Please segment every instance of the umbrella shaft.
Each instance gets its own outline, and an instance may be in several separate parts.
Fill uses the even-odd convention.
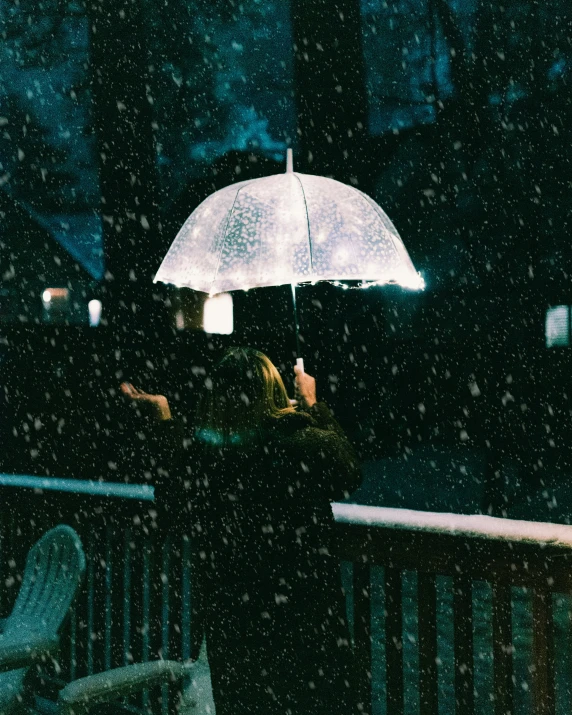
[[[294,317],[294,322],[296,342],[296,357],[301,359],[302,355],[300,343],[299,328],[299,322],[297,306],[296,295],[296,287],[294,283],[291,284],[292,292],[293,311]]]

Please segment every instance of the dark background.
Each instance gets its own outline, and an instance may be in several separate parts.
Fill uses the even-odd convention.
[[[122,379],[168,395],[176,413],[189,421],[207,370],[227,344],[250,344],[266,351],[288,378],[295,351],[289,286],[234,294],[235,333],[225,337],[174,328],[174,314],[181,302],[201,304],[197,295],[151,282],[181,223],[205,196],[229,183],[283,171],[286,147],[293,146],[298,171],[334,177],[369,193],[392,218],[428,288],[418,294],[391,287],[343,291],[325,283],[298,290],[306,367],[361,453],[369,480],[361,498],[381,504],[567,520],[572,503],[562,502],[572,470],[570,347],[546,348],[545,315],[550,306],[570,303],[570,235],[571,11],[568,2],[427,0],[406,2],[301,0],[86,2],[1,2],[0,91],[0,416],[1,471],[114,480],[145,481],[139,423],[117,394]],[[46,286],[70,288],[69,309],[61,315],[45,312],[40,296]],[[100,298],[104,317],[97,329],[87,324],[87,300]]]

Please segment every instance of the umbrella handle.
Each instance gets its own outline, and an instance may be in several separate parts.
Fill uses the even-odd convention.
[[[292,282],[291,286],[292,294],[292,304],[293,308],[294,324],[296,343],[296,347],[297,365],[301,364],[297,361],[301,360],[301,349],[299,331],[299,323],[297,307],[296,294],[296,284]],[[303,370],[303,361],[301,365]]]
[[[304,361],[302,357],[298,357],[296,360],[296,366],[302,370],[303,373],[304,371]]]

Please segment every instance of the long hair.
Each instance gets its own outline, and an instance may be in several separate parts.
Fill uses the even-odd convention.
[[[260,351],[250,348],[229,348],[205,382],[205,390],[199,403],[195,432],[200,441],[214,445],[227,446],[251,441],[252,436],[258,434],[264,425],[285,415],[296,412],[291,405],[282,379],[276,368],[269,358]]]

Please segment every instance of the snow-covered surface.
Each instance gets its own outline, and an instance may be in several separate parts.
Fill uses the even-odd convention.
[[[572,548],[572,526],[546,523],[514,520],[480,515],[462,515],[359,505],[360,504],[334,503],[333,509],[336,522],[376,526],[401,530],[410,530],[448,534],[452,534],[469,537],[532,543],[548,544]]]
[[[354,188],[332,179],[290,172],[234,184],[212,194],[191,214],[177,235],[162,263],[154,280],[213,294],[240,289],[325,280],[360,280],[382,284],[395,283],[410,288],[423,288],[423,280],[416,271],[397,231],[385,213],[371,198]]]
[[[0,474],[0,487],[10,487],[57,491],[72,493],[89,494],[94,496],[120,498],[148,501],[153,501],[154,497],[153,487],[142,484],[127,484],[112,482],[101,482],[53,477],[43,477],[24,475]]]
[[[376,526],[401,530],[411,530],[508,541],[547,544],[572,548],[572,526],[546,523],[506,519],[480,515],[464,515],[419,511],[345,503],[333,503],[332,508],[337,523]],[[0,474],[0,487],[15,487],[89,494],[96,496],[150,501],[154,500],[154,489],[151,485],[103,482],[23,475]]]

